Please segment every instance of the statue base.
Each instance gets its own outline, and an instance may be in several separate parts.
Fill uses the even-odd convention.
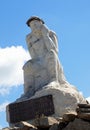
[[[16,122],[31,120],[38,117],[43,116],[41,115],[48,116],[54,114],[54,108],[52,95],[46,95],[48,96],[44,96],[37,98],[33,99],[29,99],[25,101],[21,102],[17,102],[9,104],[6,109],[7,111],[7,120],[8,122],[13,124],[14,123],[18,123]]]
[[[39,116],[40,117],[42,115],[49,116],[51,115],[53,117],[58,118],[62,117],[65,113],[72,112],[76,112],[77,104],[80,103],[86,103],[86,101],[84,97],[76,90],[76,88],[68,83],[60,85],[58,82],[55,81],[45,86],[40,90],[35,93],[34,96],[31,97],[26,99],[26,98],[22,100],[22,97],[21,99],[17,99],[17,101],[8,105],[6,111],[7,109],[7,120],[9,123],[10,124],[14,124],[21,121],[26,121],[34,119]],[[24,96],[25,98],[25,95]]]
[[[80,103],[86,103],[86,100],[73,85],[68,84],[70,83],[62,84],[60,86],[60,83],[56,81],[54,81],[45,86],[40,90],[35,93],[33,97],[32,95],[32,98],[36,98],[41,97],[47,95],[51,95],[53,96],[53,100],[55,112],[52,116],[56,118],[60,118],[61,117],[66,113],[74,113],[76,112],[77,104]]]

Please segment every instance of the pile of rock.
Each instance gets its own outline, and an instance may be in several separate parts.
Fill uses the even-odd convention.
[[[90,121],[90,104],[78,104],[78,108],[77,106],[76,110],[79,118]]]
[[[42,116],[38,118],[38,117],[35,119],[29,122],[23,121],[20,122],[15,124],[13,127],[5,128],[2,130],[40,130],[44,129],[45,130],[50,130],[48,129],[53,130],[51,129],[52,127],[56,130],[57,127],[58,129],[59,121],[52,117],[47,117],[43,115]]]
[[[90,115],[89,110],[90,112],[89,108],[90,110],[90,104],[78,104],[78,106],[76,110],[77,112],[72,113],[72,112],[64,114],[62,118],[58,119],[60,118],[57,119],[53,117],[48,117],[43,115],[40,117],[38,117],[31,121],[22,121],[18,123],[17,123],[12,127],[5,128],[2,130],[90,130]]]

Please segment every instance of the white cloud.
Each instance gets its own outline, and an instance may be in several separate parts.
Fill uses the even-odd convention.
[[[8,93],[10,88],[14,86],[17,86],[23,84],[23,72],[22,68],[24,64],[24,62],[28,60],[29,59],[30,59],[29,53],[21,46],[16,46],[18,47],[13,46],[12,47],[2,48],[0,48],[0,94],[4,94]]]
[[[90,97],[89,97],[87,98],[86,99],[90,104]]]
[[[2,126],[0,124],[0,130],[2,130]]]
[[[6,108],[6,106],[10,103],[7,101],[1,104],[0,105],[0,112],[5,112]]]

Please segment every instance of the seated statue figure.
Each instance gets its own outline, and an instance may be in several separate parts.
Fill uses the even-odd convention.
[[[24,93],[28,93],[29,92],[31,96],[38,90],[42,88],[44,86],[52,82],[53,81],[57,81],[61,84],[66,83],[66,80],[63,73],[63,70],[58,58],[58,43],[56,34],[53,31],[49,30],[47,26],[45,25],[43,20],[38,17],[32,17],[27,21],[27,25],[31,28],[31,33],[26,36],[26,40],[28,48],[31,58],[31,60],[30,60],[25,64],[23,68],[24,72]]]
[[[39,121],[35,118],[43,116],[40,113],[44,112],[49,114],[52,113],[52,109],[49,109],[49,111],[47,111],[48,107],[47,106],[47,97],[44,101],[42,97],[48,95],[52,95],[52,97],[53,105],[52,105],[51,100],[52,99],[49,100],[51,105],[50,106],[54,105],[54,114],[50,115],[45,114],[44,117],[46,117],[50,116],[55,118],[55,120],[59,121],[61,117],[63,120],[66,113],[69,113],[75,117],[77,116],[77,114],[76,109],[79,103],[82,104],[86,104],[86,100],[75,87],[66,81],[63,71],[62,66],[59,61],[58,56],[58,43],[56,34],[53,31],[49,30],[47,26],[45,25],[43,20],[37,17],[32,17],[27,21],[27,25],[31,28],[31,33],[26,36],[26,39],[29,52],[31,56],[31,59],[25,63],[23,67],[24,77],[24,93],[15,101],[16,103],[14,108],[12,102],[10,106],[8,106],[6,110],[7,114],[7,119],[9,123],[12,123],[9,125],[14,125],[12,122],[13,118],[12,117],[13,113],[17,115],[18,113],[20,116],[20,118],[17,118],[18,116],[14,119],[14,121],[19,119],[19,120],[24,117],[29,118],[27,114],[32,112],[33,112],[33,115],[31,113],[31,115],[30,119],[26,120],[32,124],[33,124],[34,121]],[[30,109],[29,111],[25,113],[27,110],[25,106],[24,108],[24,104],[28,104],[27,108],[31,108]],[[24,115],[19,114],[18,107],[23,114],[23,112],[27,115],[22,116]],[[18,122],[14,122],[15,126],[19,125],[19,121]],[[39,107],[38,108],[38,104],[37,99],[40,103],[41,107]],[[30,101],[31,105],[26,103],[26,101]],[[67,114],[66,119],[66,121],[69,121],[67,117],[69,116]],[[34,119],[31,120],[32,116],[34,116],[35,116]],[[36,108],[35,105],[34,105],[36,102]],[[18,105],[16,104],[20,102]],[[40,112],[38,109],[40,108]],[[45,104],[42,103],[45,102]],[[29,106],[33,105],[32,106],[32,107]],[[41,110],[44,109],[44,111]],[[36,100],[31,100],[34,99]],[[33,108],[34,110],[31,109]],[[11,110],[13,109],[14,111]],[[42,118],[37,118],[40,119]]]

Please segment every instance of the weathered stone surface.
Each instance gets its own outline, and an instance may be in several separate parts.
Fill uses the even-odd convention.
[[[87,102],[86,101],[83,97],[73,86],[69,84],[65,84],[61,85],[57,82],[53,82],[47,85],[42,89],[36,92],[34,96],[31,97],[34,98],[42,97],[43,95],[52,94],[53,98],[53,101],[55,110],[55,114],[53,116],[57,117],[61,117],[66,113],[71,113],[76,111],[77,105],[78,102],[83,103]]]
[[[69,122],[69,124],[64,128],[62,129],[65,130],[90,130],[90,122],[82,121],[84,120],[78,119],[76,118],[73,122]],[[61,130],[61,129],[60,128],[60,130]]]
[[[77,116],[78,115],[74,112],[72,113],[65,113],[63,116],[63,121],[69,122],[74,120]]]
[[[37,118],[31,121],[30,122],[30,123],[39,128],[48,128],[54,124],[59,124],[59,121],[52,117],[46,117],[43,115],[39,118]]]
[[[23,122],[20,122],[16,124],[14,125],[16,126],[11,127],[3,128],[3,130],[37,130],[37,128],[31,124],[27,122],[21,121]]]
[[[79,118],[90,121],[90,113],[78,113],[78,118]]]
[[[27,122],[23,121],[21,122],[20,123],[21,128],[22,127],[26,127],[30,128],[37,129],[35,126]]]
[[[78,104],[78,107],[76,109],[78,115],[78,119],[79,118],[90,121],[90,104]]]
[[[57,82],[53,82],[45,86],[44,87],[44,88],[36,92],[34,96],[31,97],[31,99],[36,99],[40,97],[42,97],[48,95],[52,95],[53,99],[54,109],[54,114],[52,113],[53,115],[51,116],[56,117],[61,117],[66,113],[68,113],[75,112],[77,107],[77,102],[84,103],[87,101],[82,97],[84,96],[80,95],[78,91],[72,86],[68,83],[68,84],[61,85]],[[23,112],[25,116],[27,115],[25,113],[29,112],[26,109],[26,112],[24,112],[20,111],[20,112],[23,117],[23,113],[22,115]],[[11,122],[10,119],[10,115],[9,113],[9,117],[8,121]],[[29,118],[27,119],[24,118],[25,120],[29,120]],[[39,102],[40,106],[42,105]],[[15,116],[14,114],[14,116],[12,115],[14,118]],[[21,120],[22,119],[18,120],[21,121]],[[15,102],[18,103],[20,102]],[[39,107],[38,105],[37,108]],[[23,102],[22,103],[23,105]]]
[[[32,121],[32,123],[30,122],[25,122],[23,121],[16,124],[15,125],[15,126],[11,128],[12,127],[8,127],[1,129],[4,130],[44,130],[42,129],[47,130],[90,130],[90,121],[86,121],[78,118],[73,119],[75,120],[68,121],[64,121],[63,119],[59,121],[52,117],[47,117],[43,116],[39,118],[36,118],[38,119]],[[33,124],[35,125],[32,125]]]
[[[76,110],[79,114],[79,112],[84,113],[90,113],[90,108],[76,108]]]
[[[90,104],[87,104],[83,103],[85,104],[80,103],[80,105],[78,102],[77,106],[78,104],[79,108],[90,108]]]

